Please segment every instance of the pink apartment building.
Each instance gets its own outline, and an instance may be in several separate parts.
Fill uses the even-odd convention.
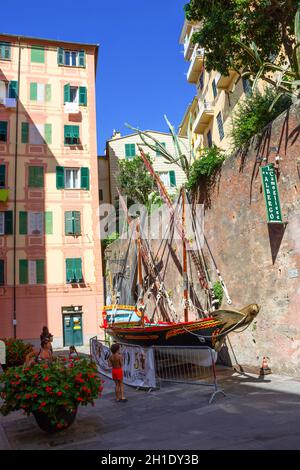
[[[98,222],[98,186],[95,93],[95,78],[97,63],[98,45],[67,42],[2,34],[0,38],[0,337],[19,337],[37,342],[43,325],[47,325],[54,336],[54,346],[87,343],[89,338],[99,333],[99,315],[102,305],[102,269]]]

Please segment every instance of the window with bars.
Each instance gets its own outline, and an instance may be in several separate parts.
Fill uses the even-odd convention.
[[[224,137],[224,130],[222,116],[220,111],[217,116],[217,122],[219,134],[220,139],[221,141]]]

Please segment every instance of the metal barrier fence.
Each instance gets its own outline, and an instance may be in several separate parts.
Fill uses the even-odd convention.
[[[213,392],[209,400],[210,405],[217,394],[220,393],[226,396],[223,390],[218,387],[215,363],[217,357],[215,351],[208,347],[204,346],[187,347],[175,346],[153,346],[156,379],[158,383],[163,381],[194,384],[213,388]]]

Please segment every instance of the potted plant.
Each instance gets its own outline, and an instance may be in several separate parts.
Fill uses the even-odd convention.
[[[78,358],[68,361],[65,357],[63,361],[57,359],[50,364],[44,363],[35,363],[30,366],[22,366],[8,369],[5,373],[0,376],[0,385],[2,384],[0,395],[4,402],[0,407],[0,412],[4,415],[17,410],[23,410],[25,415],[33,414],[40,428],[47,432],[52,433],[69,427],[73,422],[76,416],[78,405],[86,406],[90,403],[94,406],[94,400],[100,396],[102,389],[102,381],[97,372],[95,364],[85,359]]]
[[[6,349],[6,363],[3,368],[18,366],[24,364],[25,360],[27,354],[33,351],[33,347],[31,343],[26,343],[20,339],[8,338],[1,339],[4,341]]]

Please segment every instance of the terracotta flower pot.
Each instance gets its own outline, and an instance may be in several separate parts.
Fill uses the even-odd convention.
[[[45,413],[38,411],[33,411],[33,414],[39,427],[44,431],[48,433],[54,433],[66,429],[73,424],[77,414],[77,406],[72,413],[68,411],[63,407],[61,407],[57,410],[56,417],[59,424],[62,420],[65,423],[58,425],[51,422],[51,418]]]

